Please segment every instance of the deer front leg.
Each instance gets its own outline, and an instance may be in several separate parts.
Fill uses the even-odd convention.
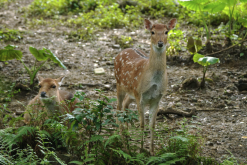
[[[150,137],[150,153],[153,157],[154,153],[154,132],[156,119],[158,111],[159,103],[162,96],[161,94],[160,96],[159,96],[150,102],[149,120]]]

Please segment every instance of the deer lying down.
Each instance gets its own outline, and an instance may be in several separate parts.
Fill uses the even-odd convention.
[[[36,126],[39,122],[39,126],[42,123],[37,121],[37,118],[41,119],[41,118],[45,120],[52,116],[56,114],[61,115],[66,113],[67,112],[71,112],[75,109],[75,105],[78,101],[76,100],[72,103],[68,102],[73,98],[73,94],[69,92],[61,90],[59,90],[59,86],[60,86],[64,78],[65,77],[61,77],[57,79],[45,78],[47,79],[45,79],[40,76],[38,76],[39,84],[39,92],[37,96],[30,101],[24,114],[24,123],[29,124],[33,119]]]
[[[154,156],[154,134],[155,122],[161,97],[165,93],[168,79],[167,77],[166,60],[166,49],[168,36],[168,32],[175,27],[177,20],[172,18],[167,24],[152,24],[149,20],[145,19],[144,24],[145,28],[150,31],[151,44],[150,45],[150,53],[149,58],[143,51],[136,49],[126,49],[121,52],[116,56],[114,64],[115,68],[114,67],[115,76],[117,83],[117,92],[118,104],[117,109],[119,110],[128,108],[129,104],[135,99],[138,108],[139,114],[140,125],[142,130],[144,130],[144,109],[146,105],[150,105],[149,116],[150,142],[150,154]],[[143,134],[141,138],[143,149]]]

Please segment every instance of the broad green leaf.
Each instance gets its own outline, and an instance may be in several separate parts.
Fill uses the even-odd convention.
[[[5,47],[3,47],[7,50],[14,50],[14,48],[18,47],[14,45],[8,45]]]
[[[226,5],[225,3],[217,2],[213,2],[215,3],[210,3],[204,6],[203,10],[208,11],[211,13],[215,13],[220,12],[223,10],[224,10],[224,9]]]
[[[220,62],[219,58],[211,57],[203,57],[199,59],[198,62],[200,64],[204,66],[208,66],[216,63],[220,63]]]
[[[240,0],[240,2],[246,3],[247,1],[247,0]]]
[[[242,57],[244,54],[245,53],[240,53],[240,57]]]
[[[225,4],[229,7],[236,5],[237,1],[238,0],[221,0],[221,2],[227,3]]]
[[[188,8],[189,9],[197,11],[201,11],[199,10],[202,9],[203,5],[204,4],[208,2],[208,0],[179,0],[179,3],[183,6]]]
[[[65,69],[67,69],[61,61],[52,53],[49,49],[43,48],[44,53],[55,63],[56,63],[61,67]]]
[[[22,56],[22,52],[19,50],[14,50],[15,46],[11,45],[7,45],[9,46],[4,47],[5,49],[0,50],[0,61],[6,61],[14,59],[21,60]]]
[[[124,122],[124,118],[123,117],[119,117],[118,120],[123,123]]]
[[[198,54],[198,53],[194,55],[193,58],[194,63],[198,62],[199,59],[205,56],[200,54]]]
[[[240,24],[241,22],[243,26],[246,27],[247,27],[247,19],[245,18],[239,18],[238,22],[239,20]]]
[[[45,55],[43,51],[44,50],[38,50],[35,48],[31,46],[30,45],[29,50],[35,58],[39,61],[46,61],[48,58],[49,57]]]

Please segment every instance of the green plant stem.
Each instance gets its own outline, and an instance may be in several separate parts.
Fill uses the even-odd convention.
[[[208,66],[204,66],[203,69],[203,77],[201,83],[200,87],[201,85],[201,88],[203,88],[205,87],[205,76]]]
[[[33,68],[34,72],[36,68],[36,64],[37,60],[35,60],[34,69]]]
[[[33,85],[34,79],[37,73],[40,69],[46,62],[45,60],[36,70],[35,69],[32,75],[31,73],[30,80],[30,85]]]
[[[210,36],[209,31],[205,20],[202,10],[201,12],[201,7],[199,8],[200,10],[200,12],[202,16],[203,23],[205,27],[207,36],[207,41],[211,40],[210,39]]]
[[[28,73],[31,78],[31,76],[32,74],[30,70],[24,63],[22,60],[20,60],[21,62],[24,66],[24,67]]]
[[[233,5],[232,11],[231,13],[230,6],[229,7],[229,12],[230,16],[229,21],[229,39],[231,35],[231,29],[232,21],[232,17],[234,10],[235,5]]]

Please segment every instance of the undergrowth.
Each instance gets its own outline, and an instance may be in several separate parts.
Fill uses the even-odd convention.
[[[200,130],[193,128],[195,133],[191,133],[191,128],[186,119],[177,124],[182,126],[180,130],[170,130],[167,125],[162,124],[162,131],[156,131],[157,137],[157,154],[154,156],[150,156],[147,150],[140,148],[140,137],[141,131],[134,124],[138,119],[138,115],[133,110],[128,110],[121,112],[113,110],[112,103],[117,99],[108,99],[101,90],[97,90],[99,97],[94,100],[88,99],[84,93],[76,93],[72,101],[77,98],[80,102],[72,113],[61,116],[55,116],[45,121],[43,125],[39,126],[26,125],[18,128],[12,127],[6,127],[0,131],[0,158],[1,164],[51,164],[56,162],[60,164],[66,164],[70,163],[81,164],[117,164],[154,165],[158,164],[171,165],[171,164],[182,165],[198,164],[211,165],[218,164],[215,160],[201,156],[203,144],[203,139],[200,135]],[[129,123],[129,131],[125,131],[120,135],[118,131],[119,124],[125,122]],[[235,159],[229,158],[224,162],[235,162]],[[117,118],[120,123],[115,122]],[[20,122],[18,119],[14,122]],[[9,123],[5,121],[7,126]]]
[[[16,42],[22,39],[22,33],[17,30],[13,29],[6,29],[8,28],[0,30],[0,42],[5,42],[10,41],[14,42],[12,41]]]

